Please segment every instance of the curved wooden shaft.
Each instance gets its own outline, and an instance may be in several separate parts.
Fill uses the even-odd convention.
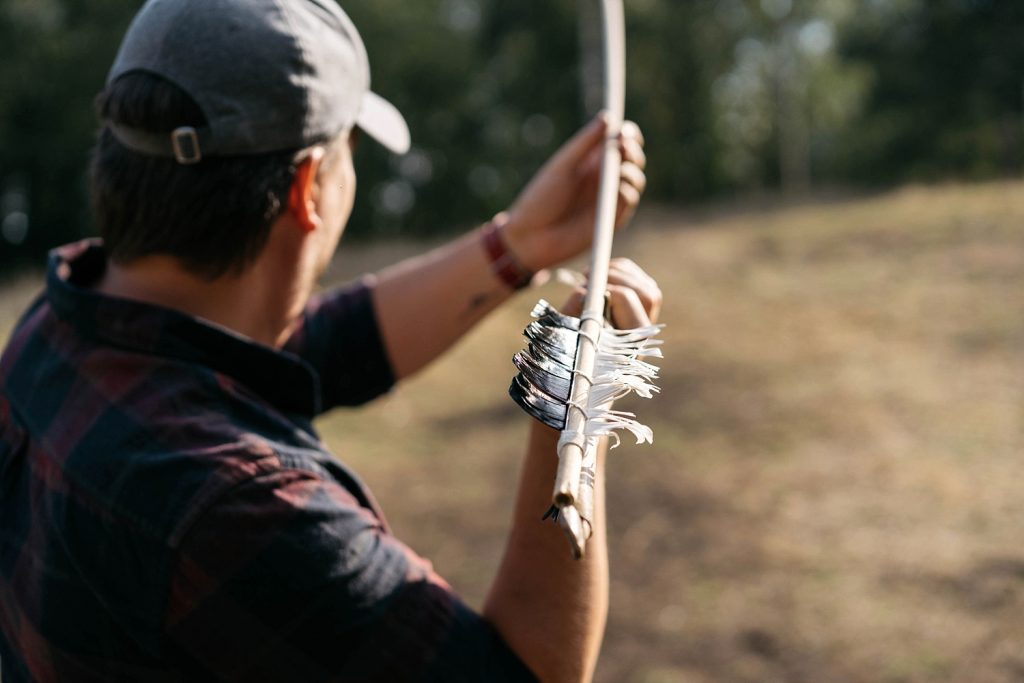
[[[601,171],[587,294],[585,298],[570,401],[566,423],[559,449],[559,467],[552,500],[564,513],[559,517],[577,556],[582,556],[590,533],[590,521],[593,517],[593,477],[587,472],[589,464],[595,462],[596,439],[586,439],[586,413],[597,353],[597,341],[604,323],[605,298],[615,225],[620,178],[621,156],[619,149],[619,137],[624,120],[625,94],[625,32],[622,0],[601,0],[604,52],[604,105],[608,118],[607,134]],[[580,520],[574,524],[576,514],[565,514],[569,507],[574,507]],[[581,486],[590,489],[581,493]]]

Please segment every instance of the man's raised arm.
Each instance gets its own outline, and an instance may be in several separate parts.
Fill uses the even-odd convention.
[[[397,378],[409,377],[452,346],[464,333],[513,293],[507,274],[503,277],[500,267],[512,263],[511,271],[537,271],[558,264],[582,252],[589,245],[594,221],[594,209],[606,124],[600,115],[563,146],[538,173],[507,212],[498,216],[489,228],[498,230],[488,247],[481,231],[474,231],[425,255],[402,262],[380,273],[373,289],[374,306],[387,353]],[[623,127],[620,144],[623,154],[618,220],[617,225],[623,226],[635,210],[645,186],[643,138],[637,125],[629,122]],[[494,254],[503,248],[507,255],[496,264]]]
[[[558,523],[541,523],[539,517],[551,502],[551,486],[555,478],[558,432],[535,422],[532,429],[518,488],[513,521],[502,564],[492,585],[483,613],[527,666],[545,683],[589,681],[594,671],[604,631],[608,602],[608,572],[604,490],[606,441],[598,450],[592,537],[588,540],[586,556],[574,561]],[[657,319],[662,297],[656,282],[629,260],[613,260],[609,275],[609,303],[613,321],[619,328],[643,328]],[[570,312],[578,314],[579,301],[570,302]]]

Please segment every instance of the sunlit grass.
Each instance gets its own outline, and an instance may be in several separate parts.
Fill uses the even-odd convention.
[[[612,612],[599,681],[997,681],[1024,670],[1024,590],[1024,499],[1018,494],[1024,451],[1024,183],[1010,182],[976,186],[914,187],[863,199],[688,213],[650,208],[619,246],[655,274],[666,294],[663,396],[634,407],[656,427],[654,448],[622,447],[612,460],[611,490],[613,586]],[[375,407],[322,420],[325,437],[377,490],[399,533],[434,562],[472,602],[481,600],[496,563],[525,425],[504,394],[528,308],[539,294],[557,300],[562,294],[552,289],[523,296],[486,323],[449,357]]]
[[[648,209],[618,246],[656,275],[665,293],[666,350],[661,397],[632,406],[656,428],[654,447],[622,446],[611,461],[612,613],[598,680],[607,683],[735,681],[974,682],[1019,680],[1024,674],[1024,496],[1020,495],[1024,449],[1024,182],[914,187],[866,198],[698,211]],[[365,477],[381,500],[398,534],[428,557],[470,602],[480,603],[499,558],[527,422],[505,395],[528,310],[539,295],[558,301],[564,293],[548,287],[519,296],[428,371],[365,410],[336,412],[318,423],[329,446]],[[331,277],[342,279],[423,248],[421,246],[344,247]],[[0,299],[0,331],[8,327],[39,285],[31,279],[8,288]]]

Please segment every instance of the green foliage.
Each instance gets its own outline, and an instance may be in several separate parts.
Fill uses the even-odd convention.
[[[650,198],[665,202],[693,201],[727,193],[781,189],[800,192],[819,184],[884,183],[955,176],[975,178],[1019,173],[1024,157],[1024,72],[1024,7],[1012,0],[631,0],[626,3],[628,30],[628,116],[640,122],[648,139]],[[374,87],[406,113],[414,138],[414,152],[399,160],[370,143],[358,151],[360,191],[350,230],[354,236],[427,235],[461,228],[499,212],[547,156],[593,112],[584,102],[580,39],[595,18],[595,0],[351,0],[343,3],[363,34],[371,57]],[[96,124],[91,104],[139,0],[0,0],[0,264],[91,232],[84,172]]]
[[[874,83],[857,126],[848,132],[837,160],[839,176],[853,180],[881,184],[913,178],[935,179],[952,175],[980,178],[1019,173],[1024,167],[1024,39],[1024,5],[1014,0],[935,0],[917,2],[905,1],[860,14],[849,24],[841,55],[871,71]]]
[[[388,3],[350,3],[346,6],[363,33],[372,60],[374,87],[405,111],[413,134],[414,150],[408,158],[395,159],[370,144],[357,162],[363,189],[350,229],[357,234],[401,232],[428,234],[452,229],[468,222],[485,219],[505,207],[529,174],[582,119],[578,109],[574,7],[571,2],[472,2],[468,0],[423,0],[412,9],[397,1],[389,12]]]
[[[0,221],[7,216],[12,204],[20,207],[31,221],[21,249],[33,253],[89,232],[84,170],[94,132],[93,97],[102,85],[120,39],[138,3],[115,0],[0,0],[0,203]],[[14,255],[9,241],[0,236],[0,261]]]

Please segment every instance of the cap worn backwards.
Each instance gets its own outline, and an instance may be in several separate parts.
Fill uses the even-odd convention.
[[[330,139],[356,125],[395,153],[407,152],[410,142],[408,127],[397,109],[370,90],[370,73],[365,47],[354,25],[334,0],[149,0],[134,18],[108,76],[108,85],[127,73],[142,71],[158,75],[182,89],[198,104],[208,123],[203,128],[183,127],[166,134],[132,128],[113,121],[105,122],[119,142],[138,153],[176,158],[181,164],[193,164],[208,156],[245,155],[304,148]]]

